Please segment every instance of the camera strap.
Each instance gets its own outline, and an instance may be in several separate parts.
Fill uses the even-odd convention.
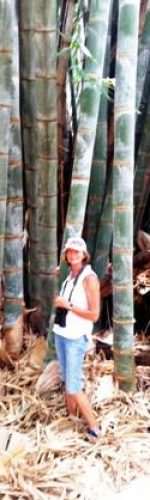
[[[73,282],[73,285],[69,295],[68,300],[70,302],[72,295],[73,291],[75,287],[79,277],[84,269],[85,269],[85,264],[79,271]],[[61,295],[63,296],[65,290],[68,282],[68,276],[67,279],[65,281],[63,286]]]

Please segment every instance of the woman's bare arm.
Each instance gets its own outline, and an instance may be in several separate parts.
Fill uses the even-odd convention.
[[[95,322],[98,320],[100,313],[100,285],[98,279],[96,275],[90,274],[92,275],[90,275],[84,279],[83,283],[84,289],[87,297],[88,305],[88,310],[82,309],[82,305],[81,303],[81,307],[75,306],[77,305],[73,305],[68,309],[82,318],[91,320],[91,321]]]

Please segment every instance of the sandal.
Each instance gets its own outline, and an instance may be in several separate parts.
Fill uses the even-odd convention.
[[[88,429],[86,434],[88,438],[91,442],[96,442],[98,438],[99,439],[101,436],[101,431],[98,427],[98,429]]]

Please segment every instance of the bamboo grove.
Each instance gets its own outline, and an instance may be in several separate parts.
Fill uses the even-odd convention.
[[[100,279],[105,275],[110,260],[113,268],[113,321],[115,374],[125,391],[134,387],[133,343],[134,323],[133,276],[133,257],[137,247],[138,231],[148,223],[144,214],[148,212],[150,175],[149,167],[150,87],[149,83],[150,53],[150,0],[0,0],[0,218],[0,249],[1,301],[3,305],[3,334],[15,324],[24,307],[35,307],[40,304],[44,312],[50,342],[50,327],[53,310],[53,296],[57,285],[52,271],[59,263],[62,246],[67,237],[76,234],[83,235],[87,242],[92,264]]]

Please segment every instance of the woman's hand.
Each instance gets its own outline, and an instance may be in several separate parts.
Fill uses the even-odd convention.
[[[58,295],[60,296],[55,297],[54,302],[54,307],[66,308],[67,309],[69,308],[69,304],[68,300],[67,300],[62,296]]]

